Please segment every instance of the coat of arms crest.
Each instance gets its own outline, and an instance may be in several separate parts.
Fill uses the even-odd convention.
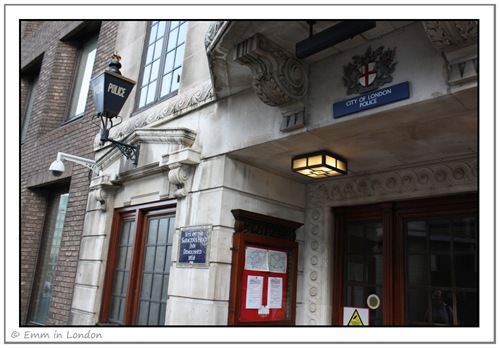
[[[364,93],[378,88],[383,85],[392,81],[392,73],[394,72],[397,62],[394,62],[396,48],[384,50],[384,45],[372,51],[371,45],[363,55],[357,55],[352,57],[352,61],[346,66],[344,66],[344,75],[343,80],[347,90],[347,94]]]

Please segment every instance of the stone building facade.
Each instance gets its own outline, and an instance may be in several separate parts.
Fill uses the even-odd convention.
[[[55,185],[65,185],[69,198],[46,323],[55,325],[343,325],[345,307],[370,312],[369,325],[439,325],[425,310],[432,309],[432,293],[443,290],[454,313],[448,325],[477,326],[478,306],[478,110],[477,105],[478,25],[477,21],[368,21],[352,22],[318,21],[126,21],[93,23],[59,22],[23,23],[22,61],[27,85],[36,62],[44,89],[37,88],[29,130],[22,146],[22,254],[22,324],[29,323],[40,256],[37,252],[43,234],[45,198]],[[113,52],[121,55],[122,75],[137,82],[120,113],[123,121],[109,130],[112,139],[140,147],[137,167],[110,143],[101,143],[94,123],[92,95],[89,91],[83,116],[65,124],[64,118],[77,49],[71,38],[75,31],[95,33],[100,26],[92,77],[105,69]],[[347,175],[316,174],[316,180],[290,170],[298,156],[325,150],[347,162]],[[47,168],[60,150],[95,160],[100,172],[98,176],[75,164],[60,177],[53,178]],[[287,265],[283,268],[252,268],[249,255],[260,255],[261,250]],[[341,30],[352,30],[350,39],[335,39]],[[399,93],[404,97],[386,100],[380,96]],[[296,51],[296,43],[303,42],[306,53]],[[189,251],[202,257],[183,258]],[[376,299],[367,309],[367,298]],[[347,113],[338,113],[336,107],[343,107]],[[321,46],[313,54],[307,49]]]

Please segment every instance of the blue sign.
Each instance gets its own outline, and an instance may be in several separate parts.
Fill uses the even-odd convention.
[[[333,117],[337,118],[354,113],[391,103],[401,100],[409,98],[409,82],[404,82],[402,83],[385,88],[376,90],[359,96],[335,103],[333,106]]]
[[[179,252],[178,265],[181,266],[195,265],[200,266],[208,266],[207,249],[209,237],[210,226],[197,226],[193,227],[181,228],[179,244]]]

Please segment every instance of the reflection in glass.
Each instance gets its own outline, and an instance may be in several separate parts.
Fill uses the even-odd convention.
[[[137,318],[137,325],[163,325],[165,320],[166,303],[168,299],[168,282],[171,262],[172,236],[175,231],[174,225],[175,217],[171,215],[148,219],[147,239],[145,250],[141,280],[141,286],[139,302],[139,312]]]
[[[406,222],[406,297],[405,312],[407,325],[444,326],[479,326],[479,301],[478,297],[479,277],[478,250],[478,229],[477,216],[461,216],[446,218],[431,218]]]
[[[350,307],[366,307],[366,301],[369,295],[376,294],[382,299],[383,267],[383,260],[382,247],[383,243],[382,224],[379,222],[362,222],[360,223],[351,223],[346,225],[346,240],[347,244],[346,261],[346,272],[345,301],[344,305]],[[382,304],[378,309],[370,311],[370,325],[382,325]]]
[[[30,307],[29,322],[39,325],[43,325],[47,324],[52,295],[53,286],[56,274],[56,269],[59,253],[68,201],[68,193],[56,195],[49,201],[46,217],[46,222],[44,228],[44,233],[39,254],[37,278],[33,291],[33,296]]]

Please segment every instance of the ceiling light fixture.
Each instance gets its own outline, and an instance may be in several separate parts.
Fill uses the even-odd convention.
[[[344,159],[327,151],[322,151],[296,156],[292,158],[291,164],[291,168],[293,172],[310,177],[311,178],[318,179],[332,177],[347,174],[347,161]]]

